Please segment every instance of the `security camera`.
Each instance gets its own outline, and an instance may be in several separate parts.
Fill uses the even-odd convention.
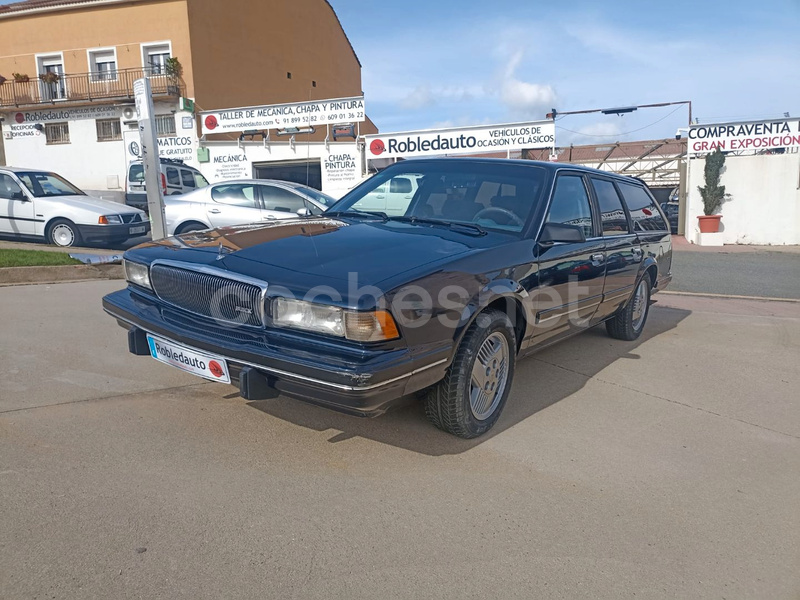
[[[675,138],[676,140],[680,140],[682,135],[682,133],[680,129],[678,129],[675,134]]]

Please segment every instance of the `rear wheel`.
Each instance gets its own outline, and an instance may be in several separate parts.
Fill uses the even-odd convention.
[[[488,310],[480,314],[468,330],[457,349],[453,362],[444,379],[428,390],[425,400],[426,417],[437,427],[461,438],[472,438],[482,435],[495,424],[506,402],[514,375],[516,342],[514,329],[506,313],[495,310]]]
[[[208,227],[201,223],[197,222],[190,222],[181,225],[176,231],[176,235],[195,231],[199,231],[208,229]]]
[[[54,245],[62,247],[68,247],[80,245],[82,241],[80,233],[74,223],[66,219],[55,219],[48,227],[46,238],[48,242]]]
[[[614,317],[606,322],[607,333],[615,339],[630,341],[636,340],[642,333],[649,312],[650,296],[652,284],[650,275],[646,273],[637,284],[633,295],[624,308],[619,311]]]

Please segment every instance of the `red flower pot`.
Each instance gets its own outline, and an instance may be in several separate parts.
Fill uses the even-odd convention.
[[[700,233],[717,233],[719,230],[719,226],[722,215],[702,215],[698,217]]]

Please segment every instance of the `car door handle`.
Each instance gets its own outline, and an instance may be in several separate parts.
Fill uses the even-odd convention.
[[[214,209],[209,209],[208,213],[217,214],[221,213],[221,210],[216,208],[212,208]]]
[[[633,256],[637,261],[641,259],[643,255],[643,252],[641,248],[633,248],[632,251]]]
[[[266,216],[262,217],[262,220],[276,220],[276,217],[271,215]]]
[[[593,265],[598,266],[604,263],[605,258],[604,254],[600,253],[595,253],[597,254],[592,254],[590,258]]]

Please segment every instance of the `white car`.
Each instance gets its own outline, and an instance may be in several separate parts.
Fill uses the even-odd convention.
[[[317,190],[304,185],[286,181],[254,179],[243,179],[216,183],[181,196],[169,196],[164,198],[166,223],[168,235],[174,235],[211,228],[291,218],[300,215],[319,214],[335,203],[335,199]]]
[[[0,235],[11,235],[21,237],[40,237],[55,245],[67,247],[79,245],[83,242],[101,242],[113,244],[144,235],[150,231],[150,224],[146,214],[141,210],[118,203],[89,196],[78,188],[55,173],[39,170],[8,167],[0,167]]]
[[[381,212],[391,216],[400,216],[405,215],[411,201],[418,188],[420,175],[414,174],[404,177],[396,177],[372,190],[350,208],[370,212]]]

